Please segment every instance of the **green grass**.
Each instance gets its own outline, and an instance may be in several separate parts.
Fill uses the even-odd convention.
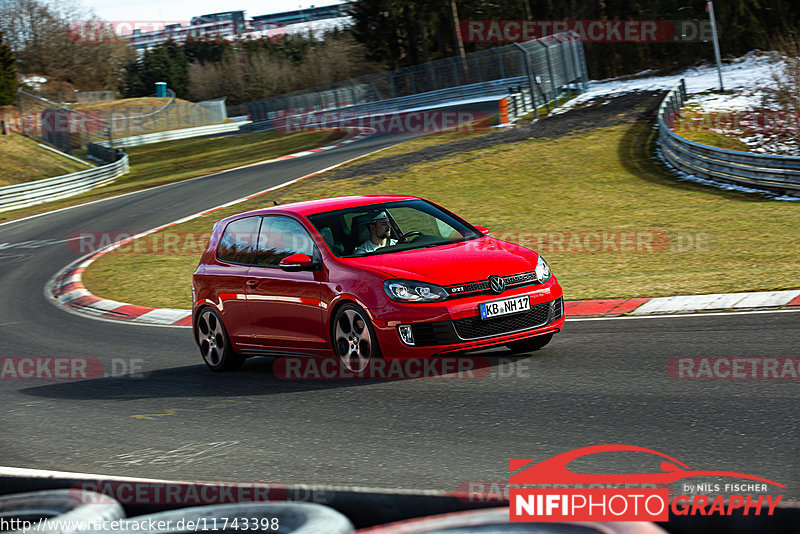
[[[38,143],[20,135],[12,134],[0,137],[0,186],[4,186],[67,174],[92,168],[38,146]]]
[[[146,183],[166,177],[174,181],[231,168],[237,165],[249,164],[318,145],[331,138],[329,131],[291,134],[275,133],[258,133],[180,140],[140,146],[126,149],[133,170],[120,181],[129,183]]]
[[[680,117],[675,123],[674,132],[689,140],[714,147],[739,151],[749,151],[748,145],[739,139],[740,135],[732,133],[720,133],[712,130],[715,123],[715,114],[698,109],[697,105],[691,105],[681,108]]]
[[[487,128],[485,124],[475,124],[473,130],[464,129],[460,130],[454,129],[430,134],[414,138],[410,140],[387,148],[359,159],[342,167],[349,167],[375,160],[388,157],[411,153],[429,147],[452,143],[462,140],[487,134],[496,131],[494,128]]]
[[[447,144],[497,131],[497,129],[490,127],[487,122],[492,126],[496,126],[499,122],[499,113],[488,117],[489,121],[482,120],[474,122],[471,130],[464,128],[458,128],[418,137],[367,156],[345,166],[346,167],[357,165],[382,158],[411,153],[429,147]],[[528,125],[535,117],[533,111],[521,116],[518,125]],[[539,119],[546,117],[549,113],[545,105],[538,107]],[[560,96],[556,105],[560,106],[571,99],[566,96]]]
[[[537,107],[538,119],[542,120],[558,107],[571,99],[571,98],[565,95],[559,97],[554,106],[551,102],[548,109],[548,104]],[[536,113],[530,112],[520,116],[520,120],[524,123],[528,123],[536,118]],[[574,92],[575,96],[577,96],[577,92]]]
[[[0,221],[9,220],[161,185],[265,160],[329,143],[341,135],[322,131],[292,134],[276,133],[257,133],[171,141],[134,147],[126,149],[131,161],[131,171],[110,184],[67,199],[41,204],[24,209],[0,213]],[[43,149],[36,147],[43,152],[50,153]]]
[[[540,249],[564,287],[568,300],[786,289],[799,287],[796,259],[800,250],[800,206],[796,203],[774,201],[757,196],[728,192],[680,181],[652,159],[654,132],[651,120],[642,120],[552,140],[540,139],[508,144],[415,165],[398,175],[331,180],[322,175],[175,227],[169,232],[209,232],[214,222],[224,216],[271,204],[273,198],[281,203],[354,193],[414,194],[435,201],[478,225],[490,227],[494,236],[507,236],[511,233],[560,232],[653,232],[654,241],[670,240],[668,248],[651,253],[611,252],[586,253],[571,245],[565,249],[549,244]],[[146,305],[190,308],[190,280],[199,258],[198,248],[175,254],[138,253],[114,253],[103,256],[84,273],[84,281],[91,291],[106,298]],[[539,249],[535,237],[526,243]]]
[[[738,151],[749,151],[749,146],[732,134],[722,134],[713,132],[691,131],[678,131],[677,133],[688,140],[715,147],[720,148]]]
[[[156,109],[166,104],[169,100],[168,98],[146,97],[130,98],[93,102],[88,102],[71,104],[69,107],[85,111],[102,111],[141,108],[149,108]],[[178,103],[189,102],[185,100],[176,98],[174,102]]]

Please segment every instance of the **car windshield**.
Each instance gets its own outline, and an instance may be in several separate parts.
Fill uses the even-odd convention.
[[[308,217],[334,254],[340,257],[354,257],[389,253],[435,246],[477,238],[482,236],[476,229],[455,215],[424,200],[409,200],[385,203],[378,203],[316,214]]]

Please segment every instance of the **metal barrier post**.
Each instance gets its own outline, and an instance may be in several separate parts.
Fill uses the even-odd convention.
[[[505,79],[504,59],[502,54],[499,49],[495,48],[496,49],[492,49],[497,56],[500,69],[500,75],[501,79]]]
[[[564,52],[565,43],[559,41],[559,47],[560,55],[562,59],[562,65],[564,69],[564,78],[565,76],[567,95],[568,99],[572,99],[572,93],[570,76],[569,74],[570,70],[570,66],[568,61],[567,56]]]
[[[480,59],[477,55],[474,57],[475,63],[475,67],[478,78],[478,82],[479,82],[483,81],[482,70],[481,72],[480,63]]]
[[[582,69],[582,86],[584,91],[588,90],[588,71],[585,60],[585,53],[584,53],[582,41],[578,38],[576,41],[577,45],[579,66],[580,65]]]
[[[351,95],[351,104],[354,105],[358,103],[358,98],[355,89],[355,88],[351,83],[350,87]]]
[[[551,92],[548,100],[555,100],[557,103],[557,92],[556,88],[551,57],[549,46],[544,42],[544,39],[536,41],[543,46],[545,50],[545,54],[550,82]],[[548,112],[551,110],[548,104]]]
[[[454,77],[456,86],[460,85],[459,77],[458,72],[458,66],[457,62],[453,61],[452,64]]]
[[[529,82],[529,87],[531,92],[534,116],[538,121],[538,109],[534,97],[535,79],[532,67],[530,64],[528,54],[525,48],[520,43],[512,43],[519,51],[522,56],[522,60]]]
[[[428,64],[428,68],[433,84],[433,86],[438,89],[439,85],[436,73],[436,69],[431,62]]]

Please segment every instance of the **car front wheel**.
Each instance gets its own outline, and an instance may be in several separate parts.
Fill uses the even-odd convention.
[[[344,367],[349,371],[359,373],[365,370],[372,360],[380,357],[380,351],[375,334],[368,316],[360,307],[348,303],[338,309],[334,318],[332,332],[333,336],[332,342],[335,353]]]
[[[214,371],[231,371],[239,369],[244,362],[244,358],[234,350],[219,314],[211,308],[204,308],[199,314],[197,321],[197,339],[203,359],[208,367]]]

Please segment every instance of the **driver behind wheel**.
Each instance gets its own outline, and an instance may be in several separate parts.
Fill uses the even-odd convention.
[[[391,246],[396,244],[397,240],[391,238],[391,227],[386,212],[382,210],[372,213],[370,218],[367,219],[367,225],[370,235],[369,239],[354,249],[354,254],[363,254],[372,252],[387,245]]]

